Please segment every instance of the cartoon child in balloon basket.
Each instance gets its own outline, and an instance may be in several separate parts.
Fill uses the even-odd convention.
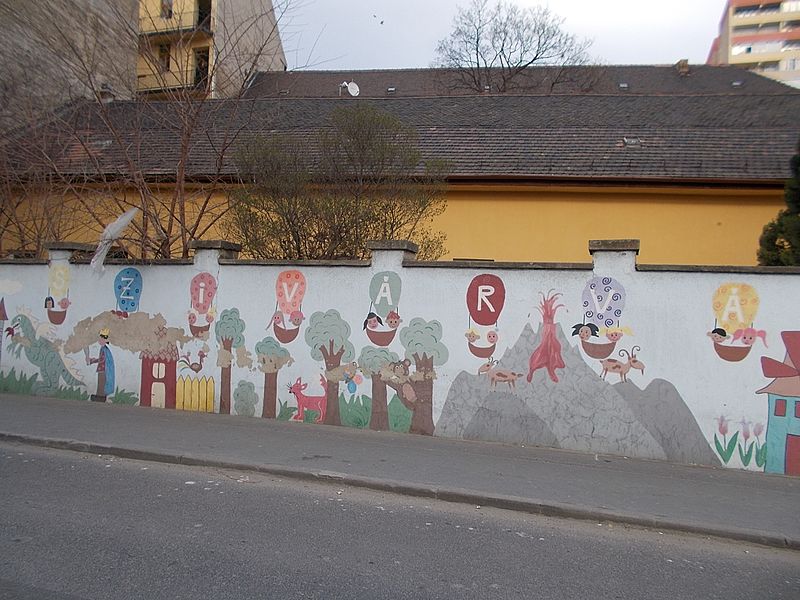
[[[364,322],[363,328],[365,331],[368,327],[371,330],[376,330],[379,326],[383,325],[382,319],[374,312],[369,312]]]
[[[96,402],[106,402],[108,396],[113,395],[115,388],[115,368],[113,355],[109,347],[110,329],[104,328],[99,331],[98,342],[100,348],[97,358],[90,358],[88,347],[84,351],[87,365],[97,364],[97,390],[96,394],[91,395],[91,401]]]
[[[396,310],[391,310],[387,315],[386,320],[388,326],[392,329],[397,329],[402,322],[403,322],[399,314]]]
[[[592,337],[599,337],[599,327],[593,323],[578,323],[573,326],[572,336],[578,336],[582,341],[586,342]]]
[[[720,344],[726,340],[730,337],[725,329],[720,327],[716,327],[705,335],[712,339],[714,343]]]
[[[295,310],[290,313],[290,321],[294,327],[299,328],[305,318],[303,313],[299,310]]]

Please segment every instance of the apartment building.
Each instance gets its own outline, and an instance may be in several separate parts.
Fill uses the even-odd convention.
[[[753,0],[728,0],[719,27],[719,34],[712,44],[707,61],[711,65],[734,65],[748,69],[795,87],[800,87],[800,0],[757,2]]]
[[[138,25],[139,53],[136,70],[136,92],[160,97],[178,93],[184,93],[225,97],[237,94],[248,78],[257,71],[285,70],[286,61],[278,29],[281,8],[279,0],[277,9],[270,0],[140,0]]]

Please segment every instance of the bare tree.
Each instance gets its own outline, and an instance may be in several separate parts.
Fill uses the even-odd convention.
[[[3,206],[4,247],[19,246],[35,252],[32,235],[21,236],[19,232],[26,229],[15,207],[24,190],[46,183],[48,195],[63,198],[82,213],[79,233],[62,212],[47,212],[47,230],[55,239],[76,238],[91,242],[109,221],[133,206],[141,210],[121,244],[130,255],[142,258],[188,257],[191,243],[216,229],[231,206],[227,193],[232,150],[252,116],[252,103],[239,102],[250,78],[259,67],[278,61],[277,26],[288,9],[289,1],[249,1],[247,12],[225,14],[213,36],[208,36],[199,14],[191,16],[190,32],[181,37],[180,51],[167,51],[170,58],[166,65],[158,36],[141,35],[151,18],[154,32],[169,25],[143,14],[137,21],[128,10],[130,2],[109,3],[101,27],[113,27],[113,47],[122,47],[137,65],[113,63],[105,69],[107,36],[93,36],[92,30],[70,20],[49,19],[38,3],[25,19],[24,30],[35,33],[53,63],[48,67],[68,74],[71,84],[64,100],[72,102],[57,110],[42,113],[34,99],[22,98],[18,105],[30,107],[31,120],[22,123],[1,150],[11,158],[0,171]],[[209,61],[195,51],[196,41],[206,34]],[[108,101],[112,91],[126,100]],[[49,0],[41,5],[63,4],[66,0]],[[110,86],[109,73],[118,75]]]
[[[417,146],[417,133],[394,116],[365,103],[333,110],[329,126],[310,138],[288,134],[254,140],[237,156],[244,187],[237,195],[230,222],[229,237],[242,244],[245,252],[258,258],[311,259],[360,258],[367,257],[366,241],[373,239],[410,239],[419,245],[421,258],[437,258],[444,254],[444,234],[433,227],[433,220],[445,210],[445,164],[424,160]]]
[[[450,35],[438,42],[434,66],[450,69],[456,71],[458,86],[478,91],[505,92],[514,89],[527,68],[536,65],[585,65],[589,59],[587,51],[592,41],[580,39],[563,29],[564,19],[542,6],[523,8],[503,0],[491,5],[489,0],[472,0],[467,7],[459,7]]]

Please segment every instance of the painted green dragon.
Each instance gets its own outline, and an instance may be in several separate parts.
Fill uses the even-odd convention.
[[[10,327],[6,328],[6,335],[11,338],[9,344],[9,350],[16,358],[20,358],[23,351],[28,361],[40,370],[39,380],[34,383],[32,390],[33,395],[54,395],[59,389],[59,384],[61,379],[69,386],[85,386],[66,367],[62,358],[53,342],[37,335],[37,331],[29,317],[19,313],[12,319]]]

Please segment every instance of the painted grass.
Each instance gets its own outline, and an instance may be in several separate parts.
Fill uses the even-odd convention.
[[[372,407],[372,399],[366,395],[351,395],[349,399],[340,393],[339,402],[341,424],[345,426],[364,429],[369,427]],[[406,408],[395,394],[387,406],[390,430],[400,432],[407,433],[410,428],[412,413]],[[276,419],[288,422],[297,411],[297,407],[288,404],[289,401],[283,402],[279,400],[279,411]],[[305,410],[304,423],[314,423],[318,417],[318,411]]]

